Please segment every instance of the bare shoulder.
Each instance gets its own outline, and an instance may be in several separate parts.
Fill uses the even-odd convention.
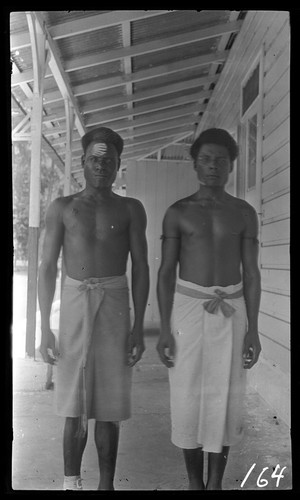
[[[141,201],[135,198],[130,197],[126,197],[117,195],[115,196],[118,196],[118,202],[122,205],[124,206],[124,210],[128,210],[129,215],[130,214],[131,218],[140,217],[146,217],[146,214],[145,209]]]
[[[175,202],[170,206],[168,208],[166,212],[166,215],[177,217],[182,213],[189,204],[190,201],[192,201],[192,196],[188,196],[190,197],[183,198]]]
[[[60,220],[62,221],[66,210],[74,201],[74,200],[78,198],[78,194],[73,194],[75,195],[64,196],[56,198],[49,206],[47,211],[46,218],[48,221],[55,220],[59,221]]]
[[[240,211],[243,215],[252,216],[256,216],[256,211],[253,206],[243,199],[230,195],[227,192],[227,198],[226,196],[227,203],[233,207],[234,208]]]
[[[136,209],[140,210],[144,209],[144,207],[141,201],[135,198],[116,195],[120,200],[122,202],[129,208],[132,209]]]

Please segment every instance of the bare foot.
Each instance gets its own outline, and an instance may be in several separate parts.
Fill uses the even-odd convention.
[[[205,490],[205,487],[203,481],[199,481],[195,480],[194,481],[190,481],[189,484],[188,490]]]
[[[221,484],[207,484],[206,489],[207,490],[222,490],[222,488]]]

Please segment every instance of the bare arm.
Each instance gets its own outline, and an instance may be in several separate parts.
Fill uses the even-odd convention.
[[[157,295],[161,321],[161,331],[159,340],[157,346],[157,350],[161,360],[168,368],[174,365],[172,359],[174,355],[175,347],[174,339],[172,335],[170,323],[176,282],[176,271],[179,258],[180,244],[180,234],[178,224],[178,214],[174,207],[170,207],[167,211],[163,223],[162,248],[162,254],[161,265],[158,274]],[[167,356],[165,349],[170,349]]]
[[[258,317],[260,304],[261,290],[261,283],[260,272],[258,266],[258,252],[259,248],[258,235],[258,224],[256,212],[251,206],[245,212],[246,227],[242,235],[242,255],[243,277],[243,282],[244,294],[246,305],[248,324],[248,330],[245,338],[244,347],[244,367],[249,369],[257,362],[261,349],[258,331]]]
[[[143,336],[143,327],[144,317],[149,291],[149,271],[147,253],[146,228],[147,221],[145,211],[143,205],[137,200],[130,200],[130,225],[129,229],[130,249],[132,264],[132,296],[134,308],[134,323],[130,339],[129,351],[130,355],[129,365],[132,366],[137,363],[145,350]]]
[[[57,355],[55,344],[55,339],[53,333],[50,328],[50,317],[52,304],[55,291],[57,268],[57,263],[62,244],[63,238],[62,208],[60,200],[55,200],[49,207],[46,217],[46,231],[43,249],[43,255],[39,270],[38,285],[38,298],[40,307],[41,319],[41,342],[40,351],[45,362],[52,364],[54,363],[53,357],[49,356],[48,349],[51,349],[54,357]]]

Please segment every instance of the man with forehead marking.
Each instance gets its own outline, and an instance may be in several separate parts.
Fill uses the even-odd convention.
[[[55,391],[56,412],[65,418],[63,442],[64,468],[64,490],[81,490],[81,462],[87,439],[88,419],[95,419],[95,442],[98,454],[100,477],[98,490],[114,490],[114,478],[119,436],[119,422],[128,419],[131,413],[131,369],[140,359],[144,351],[143,324],[149,286],[146,236],[146,216],[144,208],[138,200],[117,195],[111,190],[120,166],[123,139],[111,129],[101,127],[91,130],[82,137],[83,156],[82,161],[86,183],[85,189],[73,195],[56,199],[50,206],[46,216],[46,232],[42,260],[39,272],[38,292],[40,305],[42,334],[40,350],[45,363],[58,364]],[[62,248],[66,273],[61,300],[59,339],[58,347],[50,327],[50,313],[55,290],[58,257]],[[126,267],[129,253],[132,261],[132,294],[134,309],[134,322],[130,329],[128,285],[126,275]]]
[[[92,150],[92,154],[94,154],[96,156],[100,156],[106,153],[107,151],[107,145],[104,143],[97,143],[93,145]]]

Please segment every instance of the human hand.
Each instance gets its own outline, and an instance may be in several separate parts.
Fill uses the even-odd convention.
[[[43,328],[42,333],[41,344],[39,349],[43,359],[45,363],[52,365],[56,364],[59,354],[56,344],[56,340],[54,335],[50,328],[45,330]]]
[[[159,355],[160,359],[164,365],[168,368],[170,368],[174,366],[175,349],[175,341],[173,335],[170,333],[166,334],[161,334],[156,348]],[[166,349],[168,349],[168,354],[166,354]]]
[[[128,364],[131,368],[132,367],[141,359],[142,355],[145,350],[145,347],[143,337],[143,331],[133,329],[130,335],[129,334],[128,345]]]
[[[246,335],[244,340],[243,355],[243,366],[245,369],[249,369],[253,367],[258,360],[261,350],[261,346],[257,330],[253,332],[249,330]]]

